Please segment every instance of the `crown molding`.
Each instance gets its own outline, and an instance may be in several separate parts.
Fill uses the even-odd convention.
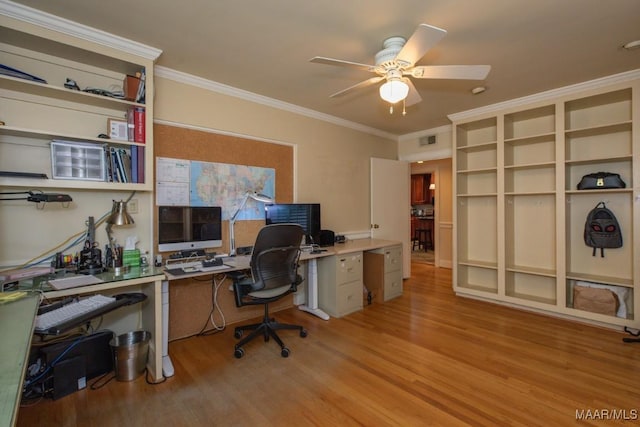
[[[397,136],[380,130],[349,121],[333,116],[257,94],[203,78],[157,65],[154,68],[155,78],[160,77],[225,95],[234,97],[259,104],[315,119],[331,123],[340,126],[394,141],[397,142]]]
[[[154,61],[159,57],[162,51],[159,49],[130,40],[72,21],[32,8],[7,0],[0,0],[0,14],[12,18],[81,39],[87,41],[112,48]]]
[[[483,114],[496,113],[503,110],[511,108],[526,106],[536,102],[552,101],[556,98],[582,91],[602,88],[614,84],[628,82],[640,78],[640,69],[629,71],[609,76],[551,90],[483,107],[452,114],[446,116],[452,121],[456,121],[465,120]]]

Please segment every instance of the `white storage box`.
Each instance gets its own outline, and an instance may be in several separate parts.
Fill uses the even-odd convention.
[[[106,172],[104,148],[107,144],[100,144],[53,140],[51,146],[52,175],[54,179],[67,179],[82,180],[105,181]]]

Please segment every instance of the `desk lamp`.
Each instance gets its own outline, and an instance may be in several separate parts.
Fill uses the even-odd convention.
[[[236,255],[235,241],[234,234],[234,225],[237,218],[239,214],[246,204],[250,198],[259,202],[266,203],[272,203],[275,201],[268,196],[255,192],[246,192],[244,197],[239,207],[232,216],[229,221],[230,254],[228,255],[232,256]]]
[[[128,213],[126,209],[127,207],[127,202],[123,201],[115,201],[114,199],[111,213],[106,222],[106,230],[109,242],[109,247],[111,250],[111,255],[114,260],[118,259],[116,252],[115,254],[114,240],[112,234],[112,226],[115,225],[119,226],[126,225],[134,224],[134,220]]]

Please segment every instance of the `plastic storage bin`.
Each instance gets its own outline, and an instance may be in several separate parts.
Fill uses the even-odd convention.
[[[106,144],[98,144],[52,140],[51,147],[52,175],[54,179],[67,179],[80,180],[105,181],[106,172],[104,148]]]

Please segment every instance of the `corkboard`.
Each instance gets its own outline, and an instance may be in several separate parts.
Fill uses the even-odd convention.
[[[154,124],[154,156],[180,159],[253,166],[275,169],[275,198],[278,203],[293,203],[293,177],[294,163],[292,146],[277,144],[185,128],[158,124]],[[208,318],[212,308],[212,284],[210,275],[202,277],[205,281],[194,279],[182,279],[171,282],[169,295],[170,301],[169,341],[199,333]],[[260,316],[262,312],[262,307],[235,307],[232,291],[228,291],[229,279],[218,288],[218,301],[228,324]],[[256,236],[260,228],[264,226],[264,221],[237,221],[235,227],[236,247],[253,245]],[[219,252],[229,250],[228,220],[222,223],[222,247]],[[293,306],[292,298],[286,298],[270,307],[272,311]],[[157,224],[154,224],[154,246],[157,246]],[[214,320],[219,321],[219,313],[215,313]],[[205,329],[213,328],[209,321]]]

